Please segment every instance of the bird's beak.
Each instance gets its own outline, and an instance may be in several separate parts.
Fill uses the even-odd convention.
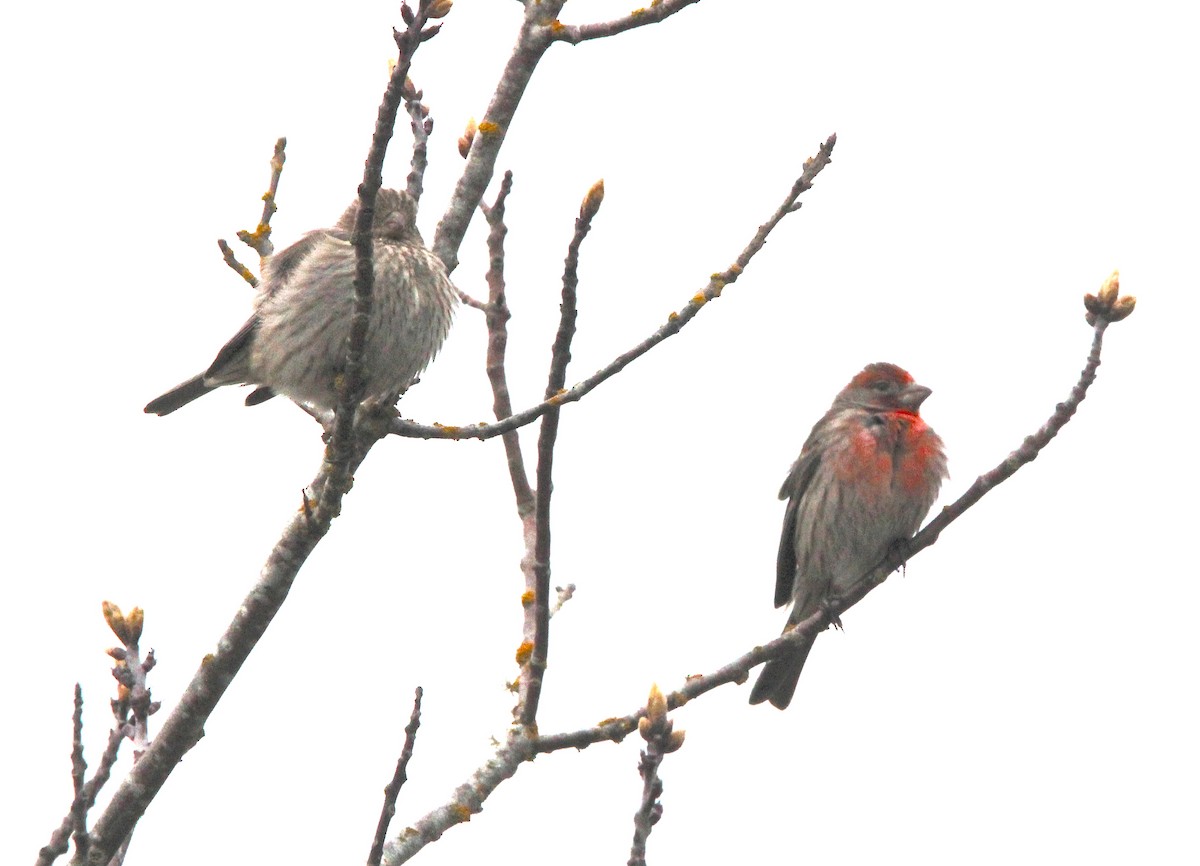
[[[921,404],[932,394],[931,388],[913,383],[906,386],[901,392],[899,396],[899,400],[902,406],[914,412],[918,410]]]

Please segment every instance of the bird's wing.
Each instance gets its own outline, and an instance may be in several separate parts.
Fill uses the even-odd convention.
[[[304,260],[322,240],[331,238],[348,242],[348,237],[345,233],[335,229],[310,231],[294,243],[269,258],[264,267],[264,278],[267,282],[265,289],[268,294],[274,294],[281,286],[285,285],[292,275]]]
[[[238,331],[222,348],[204,374],[205,381],[214,384],[232,384],[245,382],[249,374],[249,348],[252,336],[259,322],[258,315],[249,318]]]
[[[777,559],[777,579],[775,593],[775,607],[781,607],[791,601],[793,596],[797,560],[795,548],[796,522],[802,500],[820,462],[818,449],[812,447],[812,436],[800,456],[793,465],[780,490],[779,498],[789,500],[785,512]]]
[[[777,560],[777,578],[775,596],[775,607],[781,607],[793,600],[797,562],[795,546],[796,540],[796,524],[801,504],[821,463],[821,455],[827,452],[834,419],[842,410],[837,407],[831,407],[822,419],[815,424],[803,446],[800,455],[791,468],[780,489],[779,498],[788,500],[783,523]]]

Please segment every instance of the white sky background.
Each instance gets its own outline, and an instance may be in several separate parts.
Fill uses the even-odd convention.
[[[1063,435],[845,618],[846,632],[821,637],[788,712],[746,705],[749,687],[725,687],[673,714],[688,743],[663,764],[665,815],[648,842],[650,862],[1195,863],[1197,844],[1196,568],[1183,543],[1195,524],[1194,308],[1197,284],[1198,27],[1172,4],[807,4],[706,0],[663,24],[575,48],[557,45],[540,67],[498,161],[517,175],[509,205],[510,381],[519,408],[540,398],[557,311],[562,261],[582,195],[603,176],[608,196],[584,248],[572,382],[643,338],[737,255],[829,133],[839,133],[833,162],[737,283],[678,335],[563,414],[555,472],[553,583],[576,582],[579,594],[554,621],[541,731],[576,729],[638,708],[655,680],[668,690],[775,636],[784,616],[771,607],[782,478],[811,426],[847,379],[869,361],[896,361],[935,391],[923,410],[950,450],[946,504],[1035,430],[1074,384],[1091,340],[1080,300],[1118,266],[1138,312],[1109,330],[1099,381]],[[251,294],[221,262],[214,240],[256,223],[275,137],[290,141],[274,227],[278,246],[334,219],[354,195],[383,87],[398,4],[212,3],[203,5],[56,3],[50,16],[25,4],[3,33],[8,313],[2,323],[10,393],[3,517],[10,677],[0,731],[8,756],[0,860],[29,863],[68,808],[71,684],[83,683],[88,761],[99,759],[113,690],[100,600],[146,608],[154,697],[170,708],[247,593],[322,456],[316,424],[282,399],[249,411],[230,388],[163,420],[141,414],[145,401],[204,367],[247,315]],[[417,684],[426,688],[423,725],[393,830],[444,802],[506,731],[520,630],[520,537],[500,444],[388,440],[377,448],[278,618],[139,827],[128,863],[363,862]],[[624,863],[640,788],[637,739],[541,757],[420,857],[424,863]],[[436,118],[420,223],[429,240],[462,164],[453,145],[469,116],[481,117],[520,22],[518,3],[459,0],[441,35],[421,48],[412,72]],[[442,354],[402,407],[416,420],[464,423],[490,418],[482,315],[464,308]],[[483,296],[484,230],[475,220],[454,279]],[[562,19],[576,24],[625,14],[629,3],[573,0]],[[406,124],[392,146],[384,180],[402,187],[410,151]]]

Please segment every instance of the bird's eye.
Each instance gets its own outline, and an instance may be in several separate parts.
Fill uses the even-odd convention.
[[[872,384],[873,390],[883,393],[892,390],[894,384],[886,380],[878,380]]]

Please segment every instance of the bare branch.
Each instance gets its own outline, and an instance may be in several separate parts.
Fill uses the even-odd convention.
[[[661,819],[662,807],[659,798],[664,790],[658,774],[658,769],[663,759],[662,754],[647,750],[640,753],[638,771],[643,780],[643,789],[641,802],[634,818],[634,834],[628,866],[646,866],[646,845],[653,826]]]
[[[253,232],[242,230],[237,231],[238,239],[257,252],[261,260],[270,256],[273,252],[273,245],[270,239],[271,233],[270,221],[277,209],[276,200],[277,188],[286,159],[286,138],[281,137],[276,142],[271,163],[272,172],[267,192],[262,197],[264,205],[259,224]],[[232,254],[226,252],[227,246],[223,246],[222,250],[228,264]],[[239,270],[231,264],[234,269]]]
[[[86,832],[86,817],[88,806],[84,795],[86,766],[82,738],[82,715],[83,703],[81,687],[77,682],[74,688],[74,705],[72,717],[72,733],[71,772],[74,794],[70,808],[60,825],[51,835],[50,841],[39,852],[36,866],[47,866],[68,850],[68,841],[73,835],[77,846],[85,850],[88,842]]]
[[[365,385],[363,358],[373,298],[374,282],[373,244],[372,230],[376,197],[382,184],[382,168],[406,86],[413,56],[420,44],[438,31],[434,28],[425,28],[432,10],[440,13],[441,0],[420,0],[416,15],[401,13],[408,23],[405,32],[393,31],[400,56],[388,82],[378,115],[359,190],[359,206],[350,240],[355,252],[354,299],[344,373],[338,389],[338,400],[327,454],[331,469],[326,480],[332,484],[334,509],[326,518],[331,520],[350,481],[349,468],[355,445],[354,425],[357,406],[361,402]],[[322,511],[326,505],[326,489],[317,489],[317,511]]]
[[[527,726],[535,725],[543,678],[548,658],[550,603],[550,555],[551,549],[550,504],[552,492],[553,459],[559,421],[559,408],[553,407],[544,414],[539,432],[533,568],[534,582],[532,602],[525,605],[525,644],[532,650],[525,656],[520,679],[519,722]],[[576,324],[579,251],[603,200],[604,188],[601,180],[590,189],[583,200],[564,266],[560,322],[554,343],[545,397],[549,401],[562,391]]]
[[[651,689],[647,705],[647,715],[640,720],[638,726],[643,739],[647,742],[647,749],[641,752],[638,769],[643,781],[643,789],[641,803],[635,815],[634,837],[628,866],[646,866],[646,845],[653,826],[660,820],[663,810],[660,800],[663,790],[662,782],[658,775],[658,770],[666,754],[676,751],[683,745],[685,731],[673,731],[673,723],[668,719],[666,700],[655,684]]]
[[[563,587],[555,587],[556,599],[549,612],[550,617],[552,617],[561,610],[566,603],[572,599],[576,590],[576,584],[570,583]]]
[[[512,173],[507,170],[493,206],[481,205],[490,228],[487,243],[489,254],[489,267],[486,277],[489,289],[489,303],[480,305],[486,316],[488,335],[486,370],[494,397],[493,410],[497,419],[502,420],[511,414],[512,408],[506,372],[507,322],[511,315],[507,305],[504,276],[504,242],[507,232],[504,217],[507,198],[512,188]],[[522,526],[524,549],[520,565],[526,588],[522,595],[522,602],[525,607],[526,631],[528,631],[528,607],[536,601],[535,545],[536,541],[535,495],[530,485],[518,434],[515,430],[502,435],[510,478],[515,497],[517,514]],[[517,661],[523,668],[533,643],[524,637],[517,651]],[[514,716],[520,715],[520,703],[514,709]]]
[[[885,559],[838,599],[769,643],[755,648],[710,674],[688,678],[684,686],[667,696],[668,707],[674,709],[715,688],[730,682],[744,683],[752,668],[770,659],[780,657],[806,638],[824,629],[917,553],[933,544],[944,529],[997,485],[1013,475],[1019,468],[1036,458],[1075,413],[1095,379],[1100,360],[1104,332],[1110,322],[1118,321],[1133,310],[1133,298],[1117,298],[1114,288],[1106,312],[1095,314],[1089,307],[1089,315],[1095,315],[1092,345],[1085,365],[1067,400],[1057,405],[1050,419],[995,468],[979,477],[965,493],[908,542],[896,546]],[[609,719],[597,726],[576,731],[537,737],[534,749],[539,753],[568,748],[581,748],[603,741],[619,742],[638,725],[648,711],[644,708],[626,716]]]
[[[135,762],[150,744],[149,729],[149,716],[157,712],[159,705],[152,700],[146,677],[156,664],[153,650],[149,651],[143,661],[139,644],[144,624],[144,612],[136,606],[126,615],[112,602],[105,601],[102,606],[103,615],[109,627],[122,642],[122,647],[109,649],[109,655],[116,661],[111,673],[118,683],[118,698],[111,703],[114,715],[119,725],[124,725],[133,744]]]
[[[74,691],[74,706],[72,718],[72,751],[71,755],[72,771],[73,800],[69,815],[73,834],[78,843],[86,834],[86,821],[87,805],[84,798],[86,765],[82,738],[83,724],[82,714],[83,708],[82,688],[77,682]]]
[[[611,36],[639,27],[658,23],[700,0],[655,0],[647,7],[637,9],[625,16],[608,22],[580,25],[560,25],[554,31],[556,41],[562,41],[572,44],[578,44],[584,41]]]
[[[486,303],[474,298],[461,290],[458,290],[458,297],[463,304],[483,312],[487,312],[487,307]]]
[[[832,135],[821,147],[817,156],[806,161],[804,171],[778,209],[759,229],[733,264],[723,272],[712,275],[706,287],[696,294],[682,310],[670,314],[667,321],[641,343],[624,353],[585,380],[537,405],[494,424],[481,424],[471,426],[423,425],[404,419],[396,419],[392,424],[390,433],[411,438],[438,439],[489,439],[529,424],[553,408],[577,401],[632,362],[669,337],[679,332],[710,301],[718,297],[726,286],[736,281],[763,245],[771,232],[785,216],[793,212],[797,197],[811,187],[815,178],[831,160],[832,150],[836,143],[836,135]]]
[[[428,140],[433,130],[434,122],[429,113],[428,107],[421,103],[423,91],[415,88],[409,78],[404,85],[404,105],[410,119],[410,126],[413,137],[413,148],[406,190],[419,203],[423,190],[423,178],[428,162]]]
[[[756,647],[709,674],[689,676],[682,687],[666,695],[667,709],[677,709],[692,700],[720,686],[730,683],[745,683],[752,668],[768,660],[782,655],[805,637],[817,633],[829,625],[831,608],[818,611],[786,633],[763,645]],[[599,742],[620,742],[639,726],[639,722],[649,711],[644,707],[625,716],[609,718],[597,725],[570,732],[538,736],[533,746],[536,753],[546,753],[568,748],[583,748]]]
[[[554,41],[552,29],[565,0],[544,0],[544,2],[525,4],[524,18],[513,52],[502,73],[483,119],[477,126],[463,172],[459,179],[449,205],[436,230],[432,250],[445,264],[448,272],[453,272],[458,263],[457,253],[472,218],[494,174],[498,155],[524,93],[541,57]]]
[[[494,397],[493,410],[496,418],[501,421],[512,415],[512,405],[506,376],[507,321],[511,316],[506,300],[504,273],[504,241],[508,230],[504,222],[506,200],[512,189],[512,174],[509,170],[504,176],[500,190],[493,205],[485,210],[485,216],[490,228],[487,242],[489,253],[489,268],[486,277],[489,289],[489,301],[479,307],[485,312],[488,330],[488,345],[486,361],[486,370]],[[523,520],[534,512],[534,495],[529,482],[517,433],[511,430],[503,436],[510,477],[516,499],[518,517]]]
[[[372,846],[367,862],[369,866],[378,866],[381,860],[388,827],[395,813],[395,806],[400,790],[407,779],[406,768],[414,750],[416,733],[420,725],[420,714],[423,689],[418,686],[415,691],[414,703],[409,722],[405,729],[405,739],[393,778],[384,790],[384,803]]]
[[[223,239],[218,239],[217,243],[225,263],[253,288],[257,288],[259,281],[257,277],[244,265],[238,260],[227,242]]]
[[[108,651],[116,663],[113,669],[114,678],[118,681],[117,698],[111,702],[115,723],[93,778],[85,782],[85,764],[82,737],[82,690],[76,683],[74,697],[72,757],[72,777],[74,796],[69,811],[47,845],[40,850],[37,862],[40,866],[51,863],[67,851],[69,837],[74,839],[76,847],[75,862],[85,862],[92,842],[87,832],[86,819],[100,790],[110,777],[121,744],[126,737],[135,743],[135,762],[148,739],[148,717],[158,710],[159,705],[151,700],[145,677],[155,665],[153,650],[141,661],[139,645],[143,622],[142,610],[134,608],[127,616],[115,605],[105,601],[103,608],[105,618],[113,632],[122,642],[122,646]],[[131,838],[132,826],[122,839],[118,856]]]
[[[271,232],[270,221],[277,209],[276,196],[278,185],[286,159],[286,138],[281,137],[276,142],[273,156],[270,163],[272,171],[267,192],[263,195],[264,207],[259,225],[253,233],[243,230],[238,231],[237,236],[259,254],[260,262],[272,254],[273,245],[270,239]],[[238,260],[225,239],[218,239],[218,245],[225,263],[253,288],[257,288],[259,280],[249,269]]]
[[[1089,295],[1084,298],[1088,319],[1093,328],[1093,341],[1087,360],[1078,380],[1065,401],[1057,405],[1053,414],[1033,435],[1026,437],[1022,445],[992,470],[979,477],[959,499],[947,506],[906,545],[905,556],[888,558],[895,561],[893,568],[898,567],[904,559],[935,543],[940,533],[991,490],[1011,476],[1024,465],[1034,460],[1074,415],[1095,380],[1100,363],[1104,332],[1111,323],[1122,320],[1134,310],[1135,300],[1132,296],[1118,297],[1119,283],[1118,276],[1115,272],[1104,285],[1099,298]]]
[[[112,769],[116,762],[122,742],[126,739],[128,732],[123,725],[118,724],[109,734],[108,740],[95,774],[75,795],[68,814],[63,820],[59,828],[54,831],[48,844],[39,851],[37,866],[48,866],[68,850],[68,838],[74,838],[77,850],[76,859],[85,858],[91,841],[86,832],[86,825],[81,823],[95,803],[99,792],[110,777]]]
[[[496,754],[474,773],[468,781],[456,789],[450,802],[432,811],[413,824],[396,840],[387,844],[384,851],[383,866],[393,866],[406,862],[426,846],[441,837],[451,827],[468,821],[482,810],[483,803],[502,782],[514,775],[519,767],[533,756],[532,742],[524,728],[515,728],[510,732],[507,742],[497,750]]]

